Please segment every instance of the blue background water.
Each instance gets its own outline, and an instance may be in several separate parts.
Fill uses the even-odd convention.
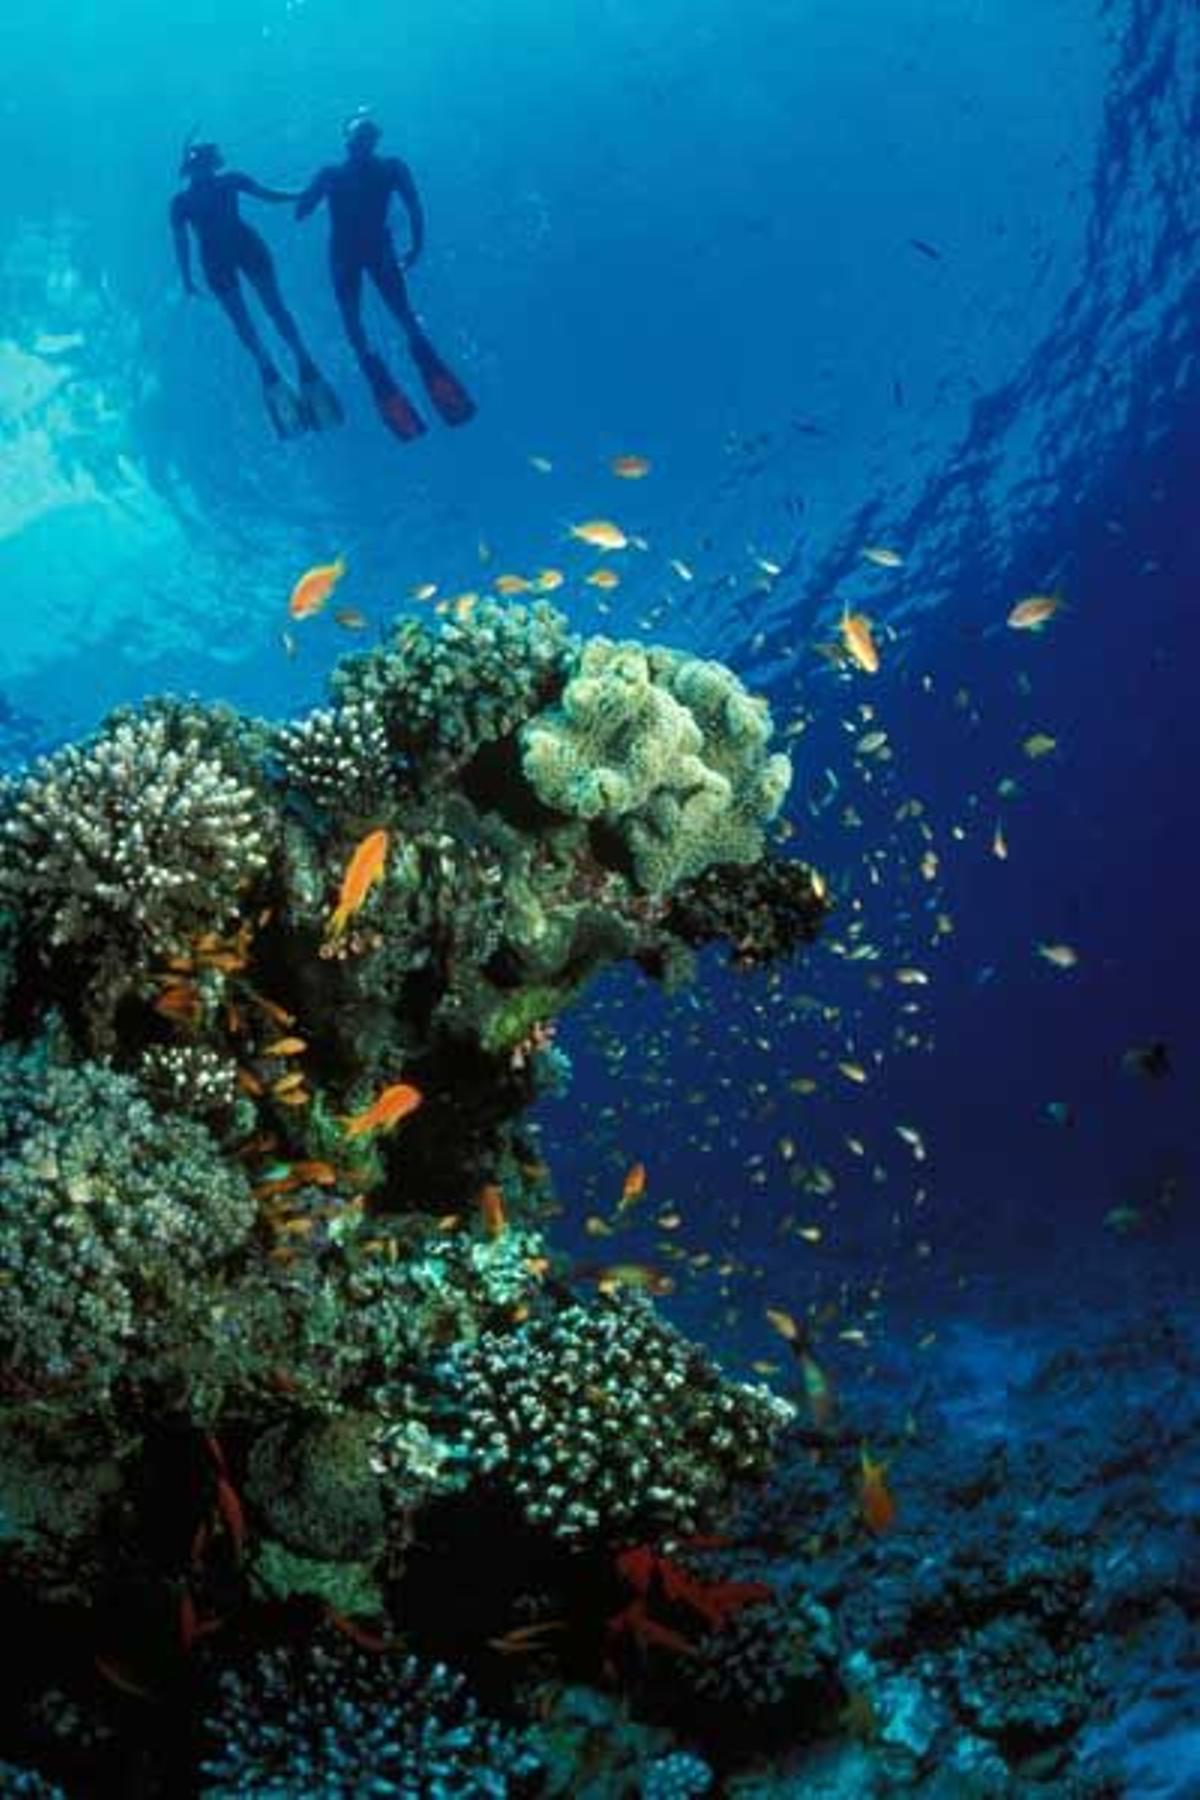
[[[811,720],[796,741],[795,844],[831,873],[842,946],[859,897],[877,964],[822,950],[771,988],[718,973],[688,1001],[613,980],[563,1035],[578,1064],[572,1099],[544,1113],[571,1218],[610,1201],[628,1160],[648,1160],[653,1208],[622,1247],[658,1254],[653,1212],[678,1202],[687,1248],[733,1247],[775,1297],[926,1277],[926,1305],[964,1278],[1020,1282],[1048,1266],[1138,1274],[1145,1255],[1194,1247],[1195,1053],[1194,651],[1198,25],[1183,0],[751,0],[751,4],[376,4],[138,4],[110,8],[49,3],[0,20],[6,91],[0,111],[0,686],[29,729],[11,729],[13,754],[87,726],[110,704],[169,684],[278,713],[313,700],[343,640],[327,618],[303,630],[294,662],[280,648],[286,595],[299,569],[340,550],[350,558],[344,599],[381,620],[423,579],[458,592],[509,568],[592,565],[563,539],[567,521],[608,512],[649,539],[605,613],[583,585],[565,597],[579,626],[649,633],[723,657],[771,694],[779,725]],[[343,432],[282,446],[268,435],[252,371],[213,303],[180,296],[165,222],[182,141],[195,125],[260,180],[298,184],[337,152],[342,117],[367,100],[422,186],[431,236],[413,291],[432,333],[478,394],[479,420],[404,450],[380,431],[341,339],[325,276],[323,222],[247,206],[276,253],[285,291],[352,413]],[[877,681],[836,679],[815,652],[844,598],[893,625]],[[1118,1240],[1101,1221],[1118,1201],[1142,1205],[1173,1175],[1181,1198],[1139,1238]],[[1071,604],[1041,640],[1004,629],[1014,599],[1057,585]],[[856,776],[849,730],[865,701],[892,739],[890,772]],[[1171,1043],[1174,1075],[1155,1085],[1121,1074],[1121,1051],[1156,1036]],[[919,827],[893,813],[912,794],[922,799],[940,869],[925,882]],[[621,450],[653,458],[651,479],[626,487],[605,471]],[[832,1195],[796,1191],[789,1172],[816,1162],[832,1171]],[[1066,973],[1036,959],[1038,940],[1068,940],[1082,960]],[[788,1214],[825,1229],[820,1248],[778,1235]],[[1019,747],[1031,730],[1052,732],[1061,748],[1034,765]],[[891,971],[904,962],[930,969],[929,989],[897,989]],[[863,563],[872,540],[904,552],[895,573]],[[870,1069],[867,1087],[849,1084],[832,1065],[850,1055]],[[917,1166],[896,1122],[919,1126],[930,1152]],[[988,849],[1001,814],[1012,854],[1001,864]],[[1068,1101],[1074,1124],[1048,1123],[1047,1101]],[[786,1084],[808,1071],[822,1087],[807,1099]],[[842,1013],[822,1022],[798,995]]]

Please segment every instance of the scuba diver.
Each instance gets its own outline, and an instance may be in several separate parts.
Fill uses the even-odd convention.
[[[367,339],[362,318],[363,277],[369,275],[385,305],[405,330],[410,351],[433,405],[447,425],[462,425],[474,416],[475,402],[436,353],[411,307],[404,275],[420,257],[424,241],[424,216],[412,174],[401,159],[376,155],[382,131],[366,110],[358,110],[344,126],[345,160],[321,169],[298,200],[295,216],[303,221],[325,200],[331,216],[330,258],[333,285],[346,333],[372,390],[383,421],[400,439],[411,440],[426,431],[425,423]],[[402,258],[398,257],[388,225],[388,210],[393,194],[399,197],[407,212],[412,246]]]
[[[198,291],[192,279],[188,228],[195,232],[207,286],[229,317],[238,336],[257,363],[262,379],[267,410],[278,436],[285,439],[341,423],[343,414],[340,402],[315,365],[282,298],[270,250],[262,238],[238,216],[240,194],[271,202],[294,201],[296,194],[267,188],[242,173],[221,173],[224,158],[215,143],[190,141],[185,148],[180,170],[189,185],[171,201],[170,219],[184,291],[194,296]],[[271,321],[296,358],[299,392],[292,390],[271,358],[250,315],[240,277],[249,280]]]

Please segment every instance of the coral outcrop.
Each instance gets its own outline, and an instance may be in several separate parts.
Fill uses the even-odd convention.
[[[768,1464],[773,1438],[792,1417],[792,1408],[765,1389],[726,1380],[702,1352],[660,1319],[640,1297],[614,1296],[591,1308],[570,1306],[459,1353],[451,1368],[463,1411],[462,1443],[483,1471],[499,1476],[515,1495],[529,1522],[567,1541],[696,1532],[711,1517],[735,1482],[762,1474]]]

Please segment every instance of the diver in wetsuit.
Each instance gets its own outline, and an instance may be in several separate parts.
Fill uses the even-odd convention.
[[[403,274],[417,262],[424,245],[424,217],[416,187],[407,165],[398,158],[377,156],[381,130],[364,110],[353,115],[344,128],[345,160],[321,169],[297,201],[296,216],[302,221],[327,201],[331,222],[330,255],[333,286],[347,335],[371,387],[384,423],[403,440],[423,434],[426,425],[367,338],[362,319],[363,279],[369,276],[386,306],[404,329],[410,350],[434,407],[448,425],[464,424],[475,414],[474,402],[435,351],[412,308]],[[408,215],[412,247],[399,258],[387,222],[392,196],[399,197]]]
[[[264,240],[239,217],[239,198],[243,193],[268,202],[295,201],[296,194],[267,188],[242,173],[222,173],[223,156],[216,144],[192,142],[185,149],[180,172],[189,185],[172,200],[170,219],[181,277],[187,294],[198,293],[191,274],[189,228],[195,233],[207,286],[229,317],[238,336],[258,364],[269,416],[280,438],[293,438],[304,431],[339,424],[343,416],[339,401],[318,370],[281,295],[271,254]],[[272,360],[251,317],[241,283],[242,276],[250,283],[271,320],[296,359],[300,393],[294,392]]]

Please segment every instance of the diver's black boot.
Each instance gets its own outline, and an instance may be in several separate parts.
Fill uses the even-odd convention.
[[[430,399],[443,422],[452,426],[464,425],[473,418],[477,409],[474,401],[463,385],[442,360],[427,338],[418,334],[410,340],[411,353],[420,373]]]
[[[419,413],[396,383],[385,365],[377,355],[371,354],[364,365],[381,418],[387,427],[403,441],[411,441],[425,433],[426,427]]]
[[[309,427],[314,430],[323,430],[338,426],[344,422],[344,411],[336,393],[327,382],[315,365],[307,364],[299,371],[299,398],[306,415]]]
[[[268,415],[278,436],[284,440],[298,438],[309,428],[309,421],[301,399],[277,370],[270,368],[263,371],[263,392]]]

